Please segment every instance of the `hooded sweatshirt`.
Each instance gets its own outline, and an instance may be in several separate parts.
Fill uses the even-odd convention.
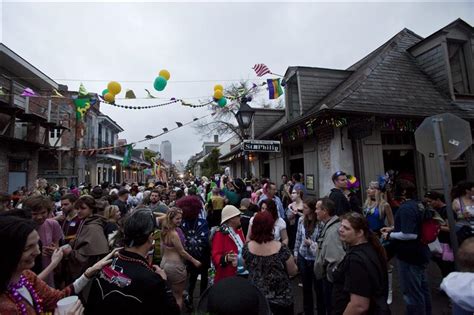
[[[107,220],[102,216],[95,214],[89,217],[88,217],[83,220],[76,236],[76,239],[70,244],[73,250],[67,258],[67,270],[72,279],[69,280],[77,279],[86,269],[90,267],[109,252],[109,246],[104,232],[104,228]]]

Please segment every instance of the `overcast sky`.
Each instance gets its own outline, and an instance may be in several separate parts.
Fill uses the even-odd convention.
[[[88,90],[100,93],[111,79],[119,81],[123,89],[133,89],[138,97],[146,97],[145,88],[153,91],[153,81],[161,68],[169,70],[171,78],[164,92],[151,93],[166,100],[172,97],[188,99],[191,103],[206,99],[212,94],[213,86],[218,83],[225,85],[243,79],[259,82],[251,68],[256,63],[264,63],[275,73],[284,74],[288,66],[309,66],[340,69],[345,69],[375,49],[405,27],[424,37],[431,34],[459,17],[474,26],[474,2],[450,3],[259,3],[54,3],[3,1],[1,9],[1,41],[11,49],[59,83],[68,85],[70,90],[77,90],[81,81]],[[139,111],[132,111],[101,104],[101,110],[125,129],[119,136],[131,142],[143,139],[145,135],[160,133],[163,127],[174,128],[175,121],[186,122],[211,112],[207,109],[195,109],[174,105]],[[201,150],[203,140],[190,125],[148,142],[142,143],[140,147],[166,140],[173,142],[173,160],[185,160]],[[127,103],[133,105],[157,104],[164,100],[131,100]]]

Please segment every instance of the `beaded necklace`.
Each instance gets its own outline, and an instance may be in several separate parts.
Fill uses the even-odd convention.
[[[43,311],[42,305],[42,300],[39,296],[36,291],[28,280],[21,274],[20,279],[15,285],[9,284],[7,291],[10,298],[15,304],[17,308],[20,311],[21,315],[27,315],[27,311],[26,306],[22,301],[22,296],[18,290],[24,287],[28,290],[33,300],[33,303],[37,314],[41,314]]]
[[[151,267],[146,263],[143,261],[142,260],[133,258],[127,257],[119,253],[118,258],[122,260],[132,262],[141,264],[151,271],[153,271],[152,267]]]

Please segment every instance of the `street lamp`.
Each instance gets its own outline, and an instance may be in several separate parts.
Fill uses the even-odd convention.
[[[113,182],[115,185],[116,181],[116,165],[112,165],[112,167],[111,167],[113,171]]]
[[[247,136],[244,131],[249,128],[252,122],[253,117],[256,111],[250,107],[247,103],[250,99],[246,97],[243,97],[240,102],[240,106],[239,111],[234,115],[242,132],[242,140],[246,140]],[[244,151],[244,178],[249,179],[250,175],[249,155],[248,151]]]
[[[243,98],[241,101],[239,110],[235,115],[236,118],[239,126],[242,130],[248,129],[250,127],[253,117],[255,113],[255,110],[250,107],[247,103],[247,98]]]

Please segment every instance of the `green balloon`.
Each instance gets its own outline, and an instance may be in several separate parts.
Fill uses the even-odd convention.
[[[104,95],[110,92],[109,91],[108,89],[104,89],[102,92],[102,96],[106,96]]]
[[[217,102],[220,107],[225,107],[227,103],[227,101],[225,97],[222,98],[217,101]]]
[[[158,76],[155,80],[154,82],[154,86],[155,90],[159,91],[163,91],[167,84],[167,80],[163,77],[162,76]]]

